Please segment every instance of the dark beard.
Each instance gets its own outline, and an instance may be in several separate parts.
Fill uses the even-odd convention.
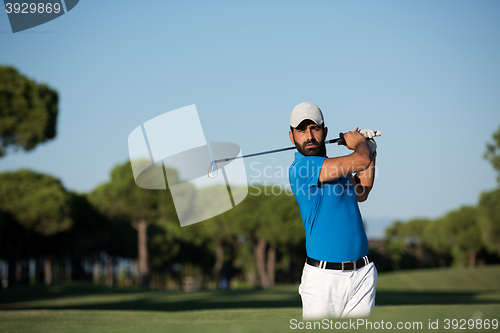
[[[295,143],[295,145],[297,149],[302,155],[307,156],[326,156],[326,149],[325,142],[324,140],[318,143],[319,142],[314,139],[310,140],[308,140],[304,142],[302,146],[297,143]],[[316,144],[316,146],[312,148],[304,148],[311,143]]]

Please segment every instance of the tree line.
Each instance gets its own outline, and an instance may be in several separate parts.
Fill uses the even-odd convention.
[[[298,283],[305,255],[305,236],[297,204],[294,197],[284,192],[278,195],[267,189],[252,186],[246,199],[233,209],[205,221],[181,228],[169,190],[147,190],[136,186],[130,162],[114,166],[109,181],[84,194],[67,191],[57,178],[28,170],[0,173],[0,258],[6,260],[9,266],[8,285],[45,283],[50,284],[54,281],[87,280],[112,286],[127,280],[129,285],[179,288],[189,279],[194,288],[215,288],[223,281],[254,287],[271,288],[276,283]],[[386,230],[384,248],[372,248],[379,271],[398,269],[451,266],[475,266],[499,261],[500,249],[500,189],[482,194],[477,207],[461,207],[436,220],[414,219],[407,222],[396,222]],[[127,259],[131,265],[120,269],[119,262]],[[175,170],[169,170],[168,175],[176,175]],[[193,196],[188,201],[199,204]],[[224,185],[217,190],[228,191]],[[32,266],[31,280],[29,270],[30,261]]]
[[[254,186],[244,201],[229,211],[202,222],[181,228],[178,221],[170,191],[166,190],[157,191],[142,189],[135,184],[129,161],[112,169],[110,181],[85,194],[66,191],[60,181],[53,177],[28,170],[0,173],[0,258],[8,261],[8,285],[42,283],[51,284],[57,270],[57,281],[76,280],[92,280],[112,286],[117,280],[116,271],[118,259],[130,259],[138,268],[125,273],[135,284],[145,286],[156,284],[151,279],[155,274],[165,280],[168,274],[180,286],[182,276],[198,277],[200,286],[209,284],[216,285],[223,279],[229,280],[239,275],[239,280],[250,286],[272,287],[276,280],[276,273],[280,274],[279,281],[283,283],[296,282],[300,273],[296,270],[301,265],[304,255],[304,234],[299,211],[294,197],[283,193],[279,195],[264,195],[270,192]],[[36,267],[34,281],[29,281],[29,262]],[[176,263],[180,265],[185,271],[175,272]],[[106,272],[102,281],[100,276],[102,271]]]
[[[404,223],[398,220],[390,227],[386,229],[386,246],[385,251],[393,269],[453,266],[465,267],[466,266],[473,267],[479,264],[500,263],[500,186],[493,190],[482,193],[476,206],[464,206],[452,211],[437,219],[413,219]],[[493,136],[493,142],[487,143],[484,156],[497,172],[497,180],[500,185],[500,126]]]

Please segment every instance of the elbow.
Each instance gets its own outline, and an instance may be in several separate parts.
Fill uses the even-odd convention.
[[[371,187],[358,185],[357,189],[356,187],[356,192],[357,202],[363,202],[367,200],[370,192],[371,191]]]
[[[368,197],[368,194],[361,196],[357,196],[357,202],[361,203],[362,202],[366,201]]]

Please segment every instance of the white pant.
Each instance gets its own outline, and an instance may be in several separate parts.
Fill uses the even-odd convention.
[[[375,288],[378,274],[373,262],[357,270],[349,272],[343,272],[339,270],[329,270],[317,268],[306,263],[303,270],[299,292],[302,299],[304,320],[317,319],[329,317],[362,317],[370,315],[375,303]]]

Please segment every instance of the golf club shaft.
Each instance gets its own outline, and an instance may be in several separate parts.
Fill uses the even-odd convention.
[[[273,150],[257,153],[250,154],[246,155],[229,158],[220,159],[213,161],[214,163],[231,161],[237,159],[250,157],[262,155],[279,152],[284,151],[295,149],[297,148],[293,146],[294,147],[290,147]],[[343,138],[335,138],[337,139],[326,140],[325,143],[326,144],[339,142]]]

